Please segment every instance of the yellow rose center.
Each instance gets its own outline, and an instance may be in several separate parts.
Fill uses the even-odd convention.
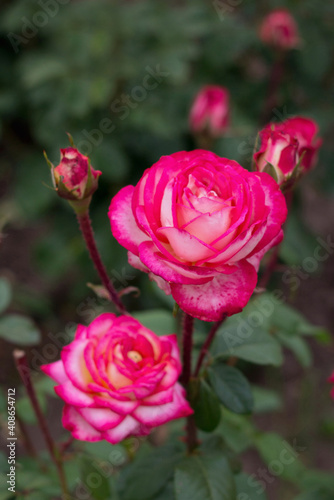
[[[143,358],[142,358],[141,354],[136,351],[129,351],[127,355],[128,357],[129,358],[136,363],[140,362]]]

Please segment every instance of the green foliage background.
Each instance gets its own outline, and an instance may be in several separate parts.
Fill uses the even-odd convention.
[[[163,155],[195,147],[188,125],[188,114],[193,98],[202,85],[210,83],[226,86],[231,92],[232,122],[230,133],[215,144],[215,152],[239,162],[249,169],[254,142],[261,124],[259,120],[267,92],[268,82],[275,55],[258,40],[257,28],[262,18],[272,7],[288,7],[297,20],[303,42],[300,49],[289,52],[286,59],[286,71],[272,119],[280,120],[295,114],[310,116],[318,122],[324,142],[320,153],[318,166],[302,183],[300,192],[309,185],[324,197],[332,197],[334,191],[333,154],[334,28],[334,3],[308,0],[275,1],[231,0],[213,2],[202,0],[157,1],[153,0],[75,0],[63,3],[51,2],[56,13],[48,15],[44,27],[36,27],[37,16],[48,2],[27,0],[3,0],[0,7],[0,129],[1,147],[0,170],[0,229],[4,234],[0,251],[0,270],[13,283],[9,311],[29,315],[41,331],[44,343],[48,331],[62,331],[74,322],[87,322],[107,306],[93,301],[95,295],[85,286],[88,281],[97,283],[96,275],[90,264],[72,212],[48,187],[52,183],[41,151],[46,150],[50,159],[57,165],[60,147],[68,146],[66,132],[70,132],[79,148],[86,155],[88,143],[92,165],[103,172],[99,189],[93,198],[92,217],[98,243],[116,287],[140,286],[140,298],[130,295],[125,299],[132,310],[159,308],[171,309],[171,302],[127,264],[126,253],[113,239],[110,232],[107,212],[111,197],[125,184],[136,183],[144,171]],[[285,263],[297,265],[314,251],[316,235],[310,233],[302,217],[297,193],[281,256]],[[137,99],[146,76],[152,71],[164,73],[155,89],[149,90],[143,99]],[[231,418],[223,423],[232,437],[238,432],[239,423]],[[309,356],[297,342],[292,347],[307,367]],[[111,119],[115,129],[109,133],[100,132],[101,120]],[[125,94],[132,96],[128,107],[120,111],[119,100]],[[170,499],[168,486],[160,499]],[[333,442],[333,423],[327,431]],[[179,475],[186,474],[186,470],[180,466]],[[255,439],[252,429],[249,434],[253,443]],[[7,358],[10,350],[4,341]],[[300,500],[314,498],[305,494]]]

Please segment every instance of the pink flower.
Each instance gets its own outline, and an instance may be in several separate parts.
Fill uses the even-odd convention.
[[[57,167],[53,168],[53,172],[56,186],[59,196],[71,200],[80,200],[91,196],[98,187],[98,178],[101,172],[93,169],[90,165],[90,161],[89,158],[83,155],[76,149],[72,147],[69,147],[65,149],[61,149],[61,159],[60,163]]]
[[[191,128],[194,133],[209,132],[211,136],[218,137],[224,133],[229,123],[229,92],[225,88],[218,86],[204,86],[197,95],[192,106],[190,113],[190,124]]]
[[[146,171],[136,187],[126,186],[112,200],[109,211],[112,233],[119,243],[129,250],[128,258],[131,265],[149,274],[167,294],[171,294],[182,309],[193,316],[206,321],[215,321],[221,319],[225,313],[229,315],[239,312],[247,303],[256,285],[259,262],[265,252],[282,239],[283,234],[281,228],[287,212],[284,198],[276,182],[266,173],[251,173],[240,166],[237,162],[222,158],[209,151],[197,150],[190,152],[179,152],[162,158]]]
[[[289,11],[285,9],[277,9],[269,13],[264,19],[260,28],[260,37],[263,42],[278,49],[285,50],[296,48],[300,43],[298,28],[294,19]]]
[[[297,174],[300,175],[311,169],[316,163],[318,149],[321,146],[322,140],[317,138],[318,128],[317,124],[310,119],[300,117],[296,117],[277,124],[269,124],[260,132],[261,146],[258,152],[254,153],[254,158],[257,170],[262,171],[266,169],[268,163],[274,167],[277,178],[277,182],[281,185],[291,177],[297,165],[299,166]]]
[[[98,441],[104,439],[112,443],[117,443],[131,435],[147,435],[153,427],[163,424],[173,419],[190,415],[192,410],[185,398],[185,391],[177,381],[181,371],[176,335],[163,336],[159,337],[129,316],[118,317],[108,312],[96,318],[88,327],[79,325],[73,342],[63,348],[60,360],[40,368],[60,385],[55,386],[55,391],[65,402],[62,422],[64,426],[77,439],[87,441]]]

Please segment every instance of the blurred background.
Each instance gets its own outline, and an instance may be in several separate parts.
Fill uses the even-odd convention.
[[[296,114],[308,116],[317,121],[324,141],[317,166],[300,184],[296,192],[281,254],[281,270],[290,265],[301,284],[292,296],[284,283],[288,299],[313,323],[331,331],[334,318],[334,251],[330,250],[326,259],[311,271],[305,268],[306,259],[313,256],[318,237],[333,241],[334,203],[333,143],[334,123],[334,3],[313,1],[183,0],[160,2],[153,0],[2,0],[0,7],[0,273],[4,304],[2,314],[20,314],[26,318],[24,325],[16,321],[0,338],[0,380],[5,390],[18,382],[11,355],[14,344],[28,346],[31,363],[37,368],[45,360],[57,359],[59,350],[50,348],[50,332],[62,342],[78,322],[87,323],[108,307],[86,286],[86,282],[99,283],[90,263],[71,209],[52,192],[49,170],[43,157],[43,149],[56,166],[59,162],[59,148],[68,146],[67,132],[71,133],[79,150],[90,157],[94,168],[102,171],[98,190],[93,198],[91,214],[98,245],[117,290],[131,285],[141,288],[141,296],[128,295],[125,300],[132,310],[157,308],[171,310],[171,302],[146,279],[127,264],[126,251],[112,238],[107,213],[111,198],[123,185],[136,183],[144,171],[163,155],[196,147],[188,126],[188,115],[193,99],[203,84],[218,84],[228,88],[231,95],[231,126],[227,135],[216,142],[214,150],[217,154],[236,160],[246,168],[250,168],[253,149],[260,122],[275,54],[258,39],[258,27],[265,14],[275,7],[288,7],[296,19],[302,40],[300,48],[287,53],[284,74],[271,120],[280,121]],[[289,350],[281,369],[248,367],[250,379],[268,390],[276,389],[282,399],[256,418],[263,429],[279,431],[287,437],[299,439],[306,449],[302,457],[310,466],[333,472],[334,412],[327,379],[334,369],[334,350],[330,335],[324,335],[321,342],[307,341],[314,364],[302,366]],[[289,499],[294,490],[289,484],[275,482],[269,499]],[[261,463],[255,451],[244,457],[250,472]],[[59,404],[56,409],[54,432],[61,433]],[[271,287],[282,287],[281,277],[278,273]],[[23,342],[21,335],[23,325],[26,333]]]

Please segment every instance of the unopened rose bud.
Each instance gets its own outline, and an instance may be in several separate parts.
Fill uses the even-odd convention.
[[[212,137],[220,137],[226,130],[229,123],[229,93],[227,89],[219,86],[204,86],[197,95],[193,103],[190,113],[190,127],[194,134],[206,133]]]
[[[54,186],[59,196],[68,200],[76,211],[81,207],[88,207],[92,195],[96,190],[98,186],[98,178],[102,172],[92,169],[89,158],[83,155],[74,147],[69,147],[60,150],[61,156],[59,165],[55,167],[47,160],[51,168]]]
[[[260,27],[259,35],[262,41],[266,44],[281,50],[287,50],[295,48],[300,45],[300,39],[297,25],[290,12],[286,9],[276,9],[267,15],[264,19]]]
[[[270,124],[265,127],[259,134],[261,141],[260,149],[254,155],[255,169],[261,172],[266,171],[273,176],[280,186],[284,188],[290,187],[299,177],[311,169],[316,163],[318,150],[323,141],[317,137],[318,127],[314,121],[303,117],[296,117],[284,121],[280,123]]]

